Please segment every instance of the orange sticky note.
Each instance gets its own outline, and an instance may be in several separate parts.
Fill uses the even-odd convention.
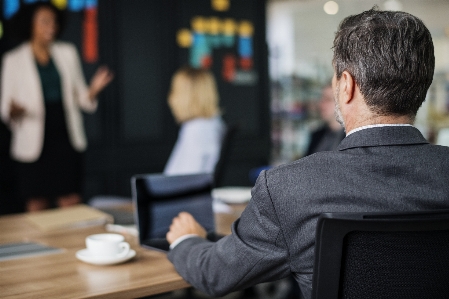
[[[98,30],[97,7],[93,7],[85,9],[84,13],[83,32],[83,58],[85,62],[90,63],[94,63],[98,61]]]

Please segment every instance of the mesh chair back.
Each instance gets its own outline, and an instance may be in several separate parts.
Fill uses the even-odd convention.
[[[315,261],[312,298],[396,298],[449,298],[449,211],[437,211],[435,212],[398,214],[362,213],[329,213],[322,215],[318,221],[315,252]]]
[[[346,236],[343,245],[342,267],[340,285],[340,298],[406,298],[410,299],[435,298],[449,298],[449,230],[443,231],[407,232],[363,232],[359,231],[350,233]]]

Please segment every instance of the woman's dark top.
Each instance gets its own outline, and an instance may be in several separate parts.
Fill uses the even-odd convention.
[[[45,103],[60,103],[62,98],[61,86],[61,82],[60,78],[59,73],[52,59],[51,58],[47,65],[41,65],[38,63],[36,63],[40,78]]]

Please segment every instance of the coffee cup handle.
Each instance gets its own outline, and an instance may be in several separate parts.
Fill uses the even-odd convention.
[[[118,253],[117,257],[124,257],[128,254],[130,250],[130,246],[129,243],[125,242],[121,242],[119,245],[119,246],[121,249],[122,250]]]

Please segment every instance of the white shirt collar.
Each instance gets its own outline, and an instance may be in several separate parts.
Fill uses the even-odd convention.
[[[413,126],[409,124],[376,124],[374,125],[368,125],[356,128],[352,130],[346,134],[346,137],[358,131],[360,131],[366,129],[378,127],[397,126]]]

